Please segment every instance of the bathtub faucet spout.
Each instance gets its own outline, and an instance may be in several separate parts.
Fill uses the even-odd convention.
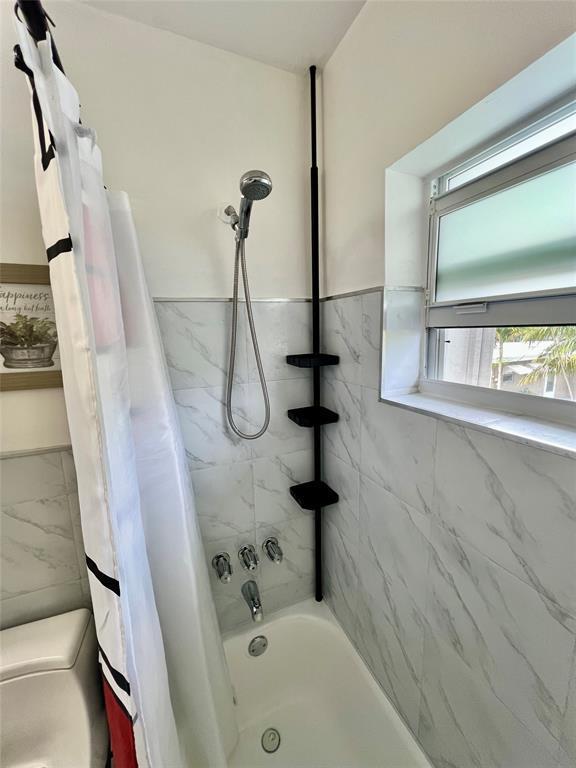
[[[257,583],[253,580],[249,580],[242,585],[241,591],[244,598],[250,609],[252,620],[255,622],[261,622],[263,619],[263,610]]]

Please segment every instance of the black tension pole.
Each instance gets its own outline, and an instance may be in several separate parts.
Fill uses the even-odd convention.
[[[301,507],[314,513],[315,575],[315,599],[320,602],[323,598],[323,565],[322,524],[323,508],[338,503],[339,495],[322,480],[322,426],[337,423],[340,415],[321,405],[321,367],[339,364],[339,356],[321,352],[320,296],[319,229],[318,176],[316,122],[316,66],[311,66],[309,70],[310,75],[311,149],[310,185],[311,215],[311,260],[312,282],[312,353],[286,355],[287,364],[303,368],[311,368],[313,376],[313,404],[307,407],[291,409],[287,412],[288,417],[302,428],[313,428],[313,480],[290,487],[290,493]]]
[[[310,188],[311,200],[311,249],[312,283],[312,315],[313,355],[320,355],[320,294],[318,194],[317,139],[316,112],[316,66],[310,66],[310,104],[311,146]],[[315,553],[315,601],[323,601],[322,556],[322,507],[316,507],[314,511]],[[319,484],[322,480],[322,423],[316,422],[313,428],[314,474],[314,481]],[[321,368],[317,365],[313,370],[313,405],[315,409],[319,409],[321,405]]]

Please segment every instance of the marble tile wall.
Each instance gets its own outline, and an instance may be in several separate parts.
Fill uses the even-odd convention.
[[[324,373],[324,401],[340,413],[340,423],[325,427],[325,473],[328,481],[341,495],[340,503],[324,511],[326,597],[335,614],[380,683],[437,768],[565,768],[576,765],[576,460],[379,402],[379,367],[381,291],[327,301],[323,307],[325,350],[341,355],[343,364]]]
[[[341,414],[339,423],[325,427],[325,476],[340,495],[340,502],[324,512],[326,598],[350,638],[435,765],[462,768],[567,768],[576,764],[576,462],[571,458],[385,404],[378,401],[379,379],[381,291],[327,301],[323,305],[324,349],[341,356],[342,365],[325,370],[324,403]],[[233,583],[222,586],[209,569],[221,627],[226,631],[250,620],[239,590],[246,577],[235,556],[241,544],[252,543],[259,549],[267,535],[276,535],[285,551],[285,561],[278,567],[262,557],[256,575],[267,612],[308,597],[313,591],[312,518],[290,499],[289,485],[311,479],[311,435],[285,418],[286,409],[311,402],[311,377],[284,364],[285,354],[309,349],[310,304],[302,302],[257,302],[255,310],[273,412],[270,432],[258,442],[239,441],[224,424],[224,398],[229,306],[227,302],[158,302],[156,306],[183,432],[208,563],[216,552],[227,551],[233,556]],[[5,627],[89,604],[72,455],[66,451],[1,459],[2,488],[1,619]],[[242,424],[253,429],[262,415],[255,363],[242,325],[239,341],[235,411]]]
[[[260,588],[264,611],[270,612],[308,597],[313,593],[313,524],[311,514],[300,509],[289,494],[289,486],[312,479],[312,433],[294,424],[286,416],[287,409],[311,404],[311,379],[310,372],[286,365],[285,354],[309,351],[311,341],[311,303],[299,301],[254,302],[253,309],[264,368],[267,378],[272,413],[269,431],[255,442],[238,439],[230,430],[225,417],[224,405],[231,310],[230,303],[223,301],[156,301],[156,310],[182,429],[218,617],[224,632],[250,621],[249,611],[240,593],[242,583],[254,577]],[[254,432],[263,419],[262,399],[255,360],[249,340],[243,308],[241,307],[233,407],[239,427]],[[224,550],[232,556],[233,576],[230,584],[221,584],[210,566],[213,555]],[[255,575],[243,571],[236,555],[240,546],[253,543],[260,555],[260,564]],[[269,535],[277,536],[285,557],[280,565],[273,564],[262,554],[262,544]]]
[[[2,491],[0,561],[0,627],[5,628],[90,605],[90,601],[81,530],[74,464],[71,451],[55,451],[0,459],[0,480]]]

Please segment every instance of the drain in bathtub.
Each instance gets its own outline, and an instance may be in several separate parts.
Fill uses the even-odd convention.
[[[266,637],[262,635],[260,635],[253,638],[250,642],[248,647],[248,651],[251,656],[256,657],[262,655],[266,650],[268,645],[268,641]]]
[[[262,735],[261,742],[263,750],[268,753],[273,753],[277,751],[280,745],[281,738],[279,733],[277,729],[273,728],[267,728]]]

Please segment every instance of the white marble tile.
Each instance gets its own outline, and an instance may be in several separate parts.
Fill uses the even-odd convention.
[[[423,342],[424,322],[424,303],[423,292],[406,289],[396,289],[384,288],[384,315],[383,328],[384,362],[382,375],[384,392],[409,391],[419,386],[420,377],[421,351]]]
[[[576,635],[576,619],[568,620],[562,612],[524,582],[490,561],[446,531],[433,525],[431,538],[432,552],[429,578],[430,584],[427,617],[435,636],[453,649],[465,663],[517,717],[544,746],[554,753],[560,737],[568,688],[567,671],[570,667]]]
[[[322,303],[322,339],[323,351],[340,356],[339,365],[330,367],[325,370],[325,378],[331,379],[335,378],[339,380],[354,384],[360,383],[361,363],[361,353],[363,341],[362,330],[362,297],[358,295],[342,298],[332,299]]]
[[[469,542],[482,553],[525,581],[563,609],[576,617],[576,461],[549,452],[527,447],[473,430],[468,430],[442,422],[438,427],[436,462],[436,493],[434,503],[434,516],[440,523]]]
[[[576,430],[572,427],[523,416],[508,415],[501,410],[459,402],[428,393],[424,384],[424,391],[401,395],[384,393],[383,397],[384,401],[415,412],[433,416],[446,421],[500,438],[505,439],[570,458],[576,459]]]
[[[323,457],[323,468],[324,478],[328,485],[339,494],[339,503],[326,508],[328,517],[344,532],[354,534],[354,529],[358,530],[359,512],[359,473],[346,462],[340,459],[329,450],[325,450]]]
[[[361,471],[364,475],[420,511],[428,511],[432,505],[436,420],[379,402],[376,391],[362,387]]]
[[[255,513],[256,524],[280,524],[295,516],[300,516],[303,511],[288,491],[291,486],[309,481],[313,475],[313,454],[311,450],[305,450],[279,456],[257,459],[253,461]]]
[[[222,593],[215,601],[216,612],[220,629],[222,633],[233,632],[252,623],[250,610],[240,593]]]
[[[340,623],[350,637],[354,636],[356,620],[356,609],[358,593],[359,527],[359,473],[344,462],[329,453],[324,454],[324,474],[326,481],[339,495],[339,502],[323,510],[323,545],[324,549],[323,566],[324,592],[326,599]]]
[[[422,687],[422,701],[418,735],[421,744],[434,764],[451,768],[557,768],[556,756],[548,751],[494,694],[481,678],[473,674],[452,649],[435,640],[433,633],[426,632],[424,672]]]
[[[412,660],[404,650],[390,619],[383,610],[378,609],[376,601],[368,594],[360,583],[357,605],[357,617],[354,632],[355,646],[376,679],[390,700],[412,731],[416,732],[420,700],[419,679],[420,669],[414,669]]]
[[[361,389],[359,385],[347,383],[333,378],[324,378],[322,385],[323,405],[333,411],[339,414],[338,422],[325,425],[323,432],[324,444],[328,450],[354,468],[358,469],[360,465],[361,411]]]
[[[61,456],[63,469],[64,479],[66,486],[67,492],[74,493],[77,491],[77,481],[76,472],[73,455],[71,450],[66,451],[62,451]]]
[[[23,594],[0,601],[0,629],[7,628],[56,615],[82,607],[88,607],[90,603],[89,598],[83,592],[80,581],[74,581]]]
[[[435,416],[468,426],[471,423],[480,426],[492,425],[502,418],[502,412],[458,402],[447,399],[420,393],[412,393],[404,395],[385,395],[385,400],[409,410]]]
[[[574,759],[567,755],[560,749],[558,760],[555,768],[574,768],[575,763]]]
[[[78,492],[68,494],[68,502],[71,516],[72,530],[78,567],[81,578],[87,580],[88,576],[81,520]]]
[[[66,490],[60,452],[47,452],[47,453],[0,459],[0,476],[2,491],[2,504],[10,504],[42,498],[52,498],[64,494]]]
[[[264,622],[273,613],[287,607],[307,599],[314,594],[314,581],[312,575],[307,575],[302,578],[278,585],[269,589],[264,590],[261,594],[264,616]]]
[[[382,308],[383,298],[381,289],[361,296],[362,310],[361,372],[360,383],[364,386],[380,391],[381,385],[381,359],[382,337]]]
[[[312,342],[311,335],[311,303],[307,302],[256,302],[252,305],[260,352],[267,381],[301,378],[309,378],[310,370],[288,365],[286,361],[286,355],[304,353],[310,351]],[[246,336],[249,382],[259,382],[257,367],[247,322]]]
[[[366,478],[360,478],[360,536],[358,616],[356,632],[358,647],[385,691],[413,730],[417,728],[423,655],[423,643],[425,623],[425,607],[429,548],[425,535],[428,524],[427,518]]]
[[[189,464],[191,469],[199,469],[245,461],[251,458],[251,451],[249,442],[241,439],[231,432],[227,424],[225,409],[225,393],[223,388],[198,388],[175,391],[176,405],[183,436],[183,440]],[[244,417],[248,393],[245,385],[237,385],[235,389],[233,402],[235,414],[239,428],[250,431],[251,426]]]
[[[312,444],[312,437],[311,430],[300,427],[287,418],[287,409],[308,406],[311,402],[311,381],[307,379],[293,379],[281,381],[269,381],[268,387],[271,409],[271,418],[268,430],[262,437],[250,442],[253,457],[258,458],[281,455],[297,451],[310,449]],[[248,384],[248,393],[249,405],[246,412],[249,421],[248,429],[253,432],[263,424],[264,408],[260,386],[256,383]]]
[[[397,586],[399,595],[403,601],[406,591],[410,599],[410,613],[425,612],[428,578],[430,519],[392,494],[366,478],[361,477],[359,518],[360,528],[360,572],[365,586],[374,587],[375,583],[386,583],[395,591]],[[363,562],[370,557],[374,567],[369,574],[363,575]],[[377,581],[371,583],[371,577]]]
[[[492,426],[504,432],[519,442],[536,447],[550,448],[559,454],[574,459],[576,458],[576,429],[572,426],[566,426],[537,419],[518,416],[508,416],[498,419]]]
[[[313,530],[313,514],[302,511],[298,517],[292,517],[289,521],[279,525],[266,525],[258,527],[256,532],[257,548],[261,558],[260,568],[262,581],[261,589],[268,590],[283,584],[299,581],[304,578],[312,577],[314,565]],[[276,536],[283,553],[283,561],[278,564],[271,562],[262,551],[262,544],[268,536]]]
[[[227,375],[230,338],[231,306],[230,302],[191,301],[189,302],[156,302],[155,306],[172,386],[176,390],[202,387],[225,386]],[[244,308],[240,306],[237,351],[235,372],[237,382],[247,381],[247,368]]]
[[[191,473],[195,499],[195,504],[203,539],[208,541],[221,539],[241,534],[254,532],[254,499],[252,465],[250,461],[226,466],[197,470]]]
[[[336,526],[331,518],[325,516],[323,523],[323,587],[324,597],[343,629],[350,638],[354,638],[357,624],[358,584],[358,564],[357,557],[358,547],[357,540],[346,535],[341,528]]]
[[[56,498],[22,502],[2,506],[2,537],[1,541],[2,597],[5,598],[55,585],[80,579],[76,556],[71,520],[67,497],[61,496]]]
[[[564,708],[563,720],[560,739],[559,760],[559,768],[572,768],[576,763],[576,646],[575,646],[569,678],[569,687],[568,694]]]

